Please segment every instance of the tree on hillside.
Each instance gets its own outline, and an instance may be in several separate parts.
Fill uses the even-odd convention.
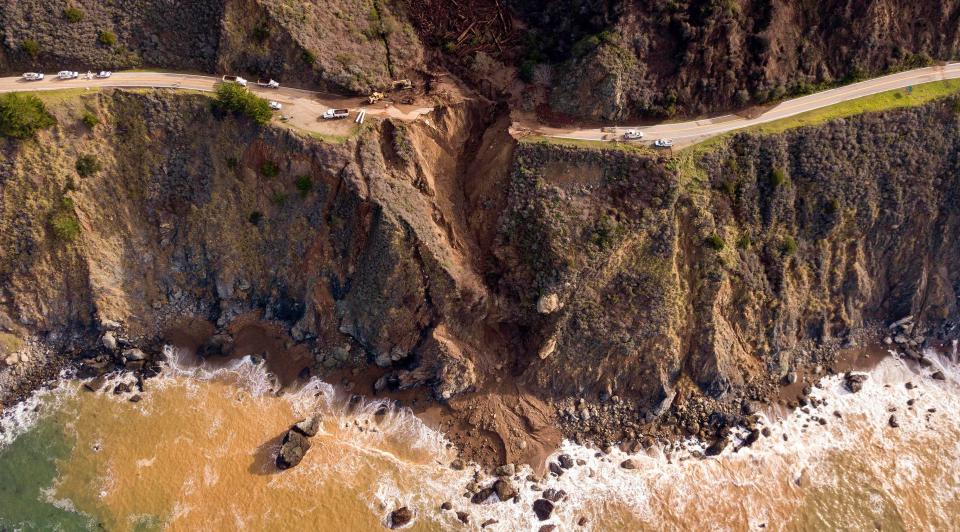
[[[0,136],[23,139],[31,137],[39,130],[53,126],[56,122],[55,118],[48,112],[43,102],[34,95],[28,95],[14,92],[0,96]]]
[[[226,112],[232,112],[245,115],[253,119],[258,123],[262,125],[268,124],[272,116],[268,101],[257,96],[240,85],[233,83],[221,83],[216,88],[216,95],[213,105],[215,109]]]

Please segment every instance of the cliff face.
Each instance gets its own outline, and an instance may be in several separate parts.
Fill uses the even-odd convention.
[[[929,64],[934,59],[950,60],[960,57],[960,3],[952,0],[929,2],[834,0],[795,2],[765,0],[716,2],[626,2],[595,9],[605,19],[616,20],[601,30],[585,30],[562,59],[550,101],[554,109],[576,116],[617,120],[638,114],[668,116],[677,113],[689,115],[736,108],[810,90],[813,86]],[[560,5],[546,10],[529,10],[528,20],[547,31]]]
[[[0,329],[9,336],[41,338],[56,346],[84,349],[95,344],[109,321],[121,321],[124,335],[145,345],[192,317],[224,327],[249,314],[280,323],[312,350],[314,369],[320,373],[339,367],[381,366],[378,390],[426,386],[441,400],[476,390],[489,392],[505,379],[548,399],[594,398],[601,392],[632,398],[648,413],[682,387],[713,397],[756,396],[790,371],[826,361],[808,343],[829,343],[874,320],[894,320],[910,313],[927,322],[957,316],[960,248],[957,243],[960,133],[954,101],[838,121],[772,136],[742,134],[695,155],[670,156],[645,151],[591,150],[537,143],[517,143],[508,136],[505,110],[475,101],[439,109],[416,123],[374,122],[340,145],[209,113],[207,98],[148,92],[108,91],[65,100],[53,106],[60,124],[34,141],[2,141],[0,236]],[[101,168],[81,178],[75,163],[92,154]],[[92,129],[79,121],[85,111],[101,119]],[[64,231],[63,218],[76,220],[79,231]],[[215,350],[231,351],[221,336]]]
[[[710,150],[672,160],[610,152],[602,154],[551,146],[526,145],[518,153],[512,188],[526,191],[507,213],[507,235],[505,252],[503,286],[516,291],[517,313],[539,343],[528,350],[527,378],[543,388],[575,396],[585,389],[640,396],[651,406],[688,378],[710,397],[745,392],[779,380],[790,371],[826,361],[812,346],[842,340],[862,326],[912,315],[930,323],[957,316],[960,247],[953,236],[958,229],[958,117],[955,103],[941,101],[921,108],[857,117],[771,136],[741,134]],[[535,297],[556,294],[556,312],[534,318]]]

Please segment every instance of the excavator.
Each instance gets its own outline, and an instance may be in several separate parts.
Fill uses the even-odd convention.
[[[398,80],[393,80],[391,84],[391,90],[397,91],[400,90],[409,90],[413,88],[412,82],[408,79],[402,79]],[[386,95],[382,92],[376,91],[370,94],[367,99],[369,104],[374,104],[384,99]]]

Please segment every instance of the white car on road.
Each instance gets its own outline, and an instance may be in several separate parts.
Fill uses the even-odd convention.
[[[108,78],[112,76],[112,72],[110,71],[101,71],[96,74],[97,79],[98,78],[103,79]]]
[[[270,109],[277,111],[281,110],[282,108],[282,104],[276,101],[270,101],[269,104]]]
[[[657,139],[654,143],[654,147],[664,148],[668,148],[673,146],[674,141],[672,139],[663,138]]]
[[[75,71],[59,71],[57,77],[62,80],[76,79],[79,77],[79,73]]]
[[[35,72],[29,72],[23,74],[23,79],[27,81],[40,81],[44,79],[44,74]]]
[[[643,132],[635,129],[631,129],[626,131],[623,135],[623,140],[632,140],[641,139],[645,136]]]

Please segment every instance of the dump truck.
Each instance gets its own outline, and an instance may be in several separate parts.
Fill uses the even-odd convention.
[[[225,82],[231,83],[235,83],[242,86],[247,86],[247,80],[239,76],[223,76],[222,79]]]
[[[370,104],[374,104],[381,100],[385,97],[383,93],[381,92],[374,92],[368,96],[368,103]]]
[[[329,109],[320,116],[324,119],[338,119],[345,118],[349,116],[349,109]]]
[[[259,79],[257,82],[257,86],[265,88],[275,88],[273,89],[279,88],[280,84],[276,81],[272,79]]]

